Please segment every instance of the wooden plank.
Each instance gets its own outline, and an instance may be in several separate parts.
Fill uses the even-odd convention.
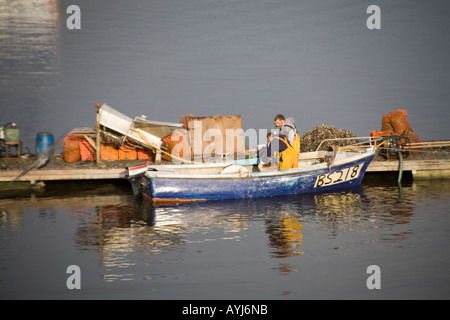
[[[97,148],[96,144],[92,138],[87,135],[84,135],[84,137],[88,142],[94,149],[95,150],[97,150]]]
[[[101,143],[100,124],[100,111],[101,105],[98,103],[96,103],[95,106],[98,110],[97,109],[96,124],[96,162],[98,167],[101,162],[101,152],[100,147]]]
[[[120,179],[124,178],[125,172],[125,168],[117,168],[113,169],[82,169],[84,170],[76,169],[52,170],[35,170],[31,171],[24,176],[18,179],[18,181],[30,181],[34,182],[39,181],[64,180],[86,180],[109,179]],[[12,170],[10,171],[4,171],[0,176],[0,181],[11,181],[22,171],[18,170]]]
[[[17,181],[28,181],[35,182],[39,181],[64,180],[86,180],[109,179],[124,179],[125,175],[125,168],[98,169],[50,169],[32,170]],[[437,160],[403,160],[403,171],[411,171],[418,177],[448,177],[448,172],[450,172],[450,159],[446,158]],[[378,161],[374,160],[368,167],[367,172],[387,172],[399,170],[399,160],[383,161]],[[12,181],[22,170],[0,170],[0,181]]]
[[[408,160],[403,162],[403,171],[422,170],[446,170],[450,169],[450,160]],[[392,160],[390,161],[372,161],[367,170],[367,172],[399,171],[399,160]]]
[[[430,141],[426,142],[422,142],[410,143],[407,145],[416,146],[421,146],[426,145],[437,146],[446,145],[446,146],[450,145],[450,141]]]

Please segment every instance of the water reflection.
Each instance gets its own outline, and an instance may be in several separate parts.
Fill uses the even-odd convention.
[[[24,152],[36,152],[32,147],[35,140],[36,131],[52,131],[61,126],[67,126],[67,115],[61,113],[63,106],[68,104],[58,100],[57,93],[54,89],[58,81],[57,79],[61,69],[60,52],[62,19],[64,19],[60,2],[56,0],[25,0],[18,1],[0,0],[0,123],[16,122],[21,131],[21,136]]]
[[[300,218],[289,214],[279,215],[275,214],[266,218],[266,232],[268,235],[269,241],[269,245],[272,249],[271,256],[279,258],[284,258],[303,253],[300,248],[302,243],[303,236],[302,231],[303,227]]]
[[[96,186],[96,194],[91,195],[92,189],[88,188],[74,196],[52,194],[44,196],[40,194],[24,199],[0,199],[0,230],[19,231],[25,219],[24,212],[34,211],[39,218],[58,224],[59,217],[65,210],[69,219],[76,222],[75,243],[78,250],[93,250],[101,255],[102,277],[105,281],[130,280],[136,277],[135,268],[145,269],[145,279],[155,278],[149,265],[167,263],[167,259],[177,260],[189,246],[210,241],[245,241],[252,227],[260,228],[266,234],[268,256],[280,260],[278,269],[282,272],[298,271],[301,257],[307,251],[302,244],[314,232],[327,232],[329,238],[339,240],[342,235],[349,234],[365,242],[376,241],[385,241],[399,243],[406,240],[411,232],[409,225],[413,218],[417,202],[423,202],[430,198],[440,198],[450,193],[449,182],[421,181],[403,187],[400,193],[399,187],[384,187],[374,184],[344,192],[302,195],[261,199],[196,203],[171,206],[154,206],[148,201],[136,201],[130,193],[102,191]],[[336,240],[336,251],[343,244]],[[171,251],[177,254],[168,256]]]
[[[90,219],[90,224],[79,228],[77,232],[77,241],[80,247],[88,247],[92,245],[88,240],[97,239],[102,257],[102,264],[105,268],[103,278],[107,281],[132,279],[133,275],[128,272],[119,272],[141,263],[148,265],[166,262],[158,259],[156,255],[161,255],[174,250],[181,254],[189,244],[220,240],[243,241],[247,235],[247,230],[253,225],[261,225],[267,236],[268,254],[275,259],[291,258],[303,254],[304,224],[313,225],[327,231],[331,237],[337,238],[341,233],[350,231],[367,234],[369,230],[380,228],[385,229],[395,218],[395,214],[383,211],[371,211],[366,208],[379,208],[380,199],[388,200],[384,190],[371,190],[369,195],[359,188],[350,192],[334,193],[263,199],[211,202],[154,207],[149,201],[132,201],[128,204],[99,206],[96,219]],[[279,264],[279,271],[290,272],[299,270],[299,265],[282,260]],[[156,275],[148,271],[144,279],[153,279]],[[394,202],[398,194],[388,192]],[[388,235],[383,235],[383,239],[390,239]],[[379,237],[379,234],[368,234],[371,236]],[[401,237],[401,234],[393,234],[394,237]],[[399,211],[409,210],[404,208]],[[378,239],[366,239],[369,241]]]
[[[43,75],[50,74],[55,72],[55,61],[58,57],[59,50],[58,45],[59,40],[60,16],[60,12],[57,0],[49,0],[45,1],[39,0],[15,1],[0,0],[0,30],[2,35],[0,42],[2,49],[0,52],[0,66],[3,72],[0,73],[1,82],[3,89],[20,87],[20,81],[25,81],[24,78],[35,78],[37,86],[46,87],[47,83],[44,80]]]

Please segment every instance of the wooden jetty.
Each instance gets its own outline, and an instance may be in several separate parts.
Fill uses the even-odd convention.
[[[92,180],[115,179],[124,179],[125,168],[114,168],[92,169],[42,169],[32,170],[16,181],[27,181],[34,183],[41,181],[53,181],[76,180]],[[6,171],[0,171],[0,181],[8,182],[12,180],[21,173],[21,170],[8,170]]]
[[[450,178],[450,147],[433,148],[423,148],[420,154],[412,154],[400,161],[400,159],[392,159],[388,160],[379,156],[372,161],[367,170],[368,173],[399,172],[400,169],[404,172],[411,172],[413,179]],[[114,165],[99,165],[92,161],[90,165],[74,165],[68,164],[66,165],[59,163],[58,167],[50,165],[41,169],[32,170],[16,181],[27,181],[33,184],[42,181],[99,180],[125,179],[125,167],[135,164],[141,164],[143,160],[136,160],[135,162],[125,161],[115,161]],[[0,182],[7,182],[11,181],[21,173],[22,168],[14,168],[0,169]]]
[[[409,159],[403,161],[403,166],[401,169],[399,160],[381,161],[374,160],[369,166],[366,172],[374,172],[378,173],[389,172],[395,172],[401,170],[406,171],[410,171],[414,179],[441,178],[450,178],[450,159],[426,160],[417,160]]]
[[[409,153],[402,159],[384,159],[380,156],[376,157],[369,166],[366,172],[383,173],[381,172],[409,171],[414,179],[446,178],[450,178],[450,147],[450,141],[445,141],[441,142],[430,142],[413,145],[411,148],[405,149]],[[417,153],[417,147],[420,147],[420,153]],[[436,147],[437,144],[441,147]]]

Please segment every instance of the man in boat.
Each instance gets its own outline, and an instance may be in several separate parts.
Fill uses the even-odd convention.
[[[274,126],[280,128],[280,135],[282,134],[286,136],[290,145],[294,147],[295,150],[298,150],[298,154],[300,151],[300,138],[297,129],[295,125],[294,118],[290,117],[286,119],[282,114],[277,114],[275,117],[274,122]]]
[[[274,154],[278,154],[278,160],[279,170],[283,170],[298,167],[298,153],[292,146],[289,142],[287,136],[283,134],[273,136],[271,140],[268,144],[266,152],[261,155],[260,166],[269,163],[271,159]]]
[[[289,167],[286,163],[283,167],[286,169],[298,167],[298,156],[300,152],[300,137],[293,118],[292,117],[286,118],[281,114],[277,114],[274,119],[274,123],[275,127],[280,127],[280,136],[284,135],[287,139],[289,146],[294,149],[289,151],[289,155],[286,154],[285,158],[289,157],[287,162],[291,164]],[[280,163],[280,171],[281,169],[281,165]]]

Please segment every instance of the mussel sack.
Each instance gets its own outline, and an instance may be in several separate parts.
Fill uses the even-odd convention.
[[[388,115],[382,115],[382,120],[381,131],[388,132],[394,132],[394,130],[391,124],[390,117],[389,113]]]
[[[77,162],[81,160],[81,157],[79,143],[79,139],[75,137],[75,136],[69,133],[67,137],[63,139],[63,150],[62,157],[64,161],[70,163]]]
[[[393,128],[395,133],[400,134],[404,133],[406,130],[413,131],[413,130],[406,116],[407,114],[408,113],[404,110],[400,110],[399,108],[399,110],[391,112],[389,115],[390,119],[390,122]]]
[[[421,143],[422,141],[418,134],[417,133],[412,131],[406,130],[403,135],[407,141],[407,145],[409,143]],[[420,154],[422,152],[422,148],[418,147],[414,147],[413,149],[412,147],[410,153],[414,155],[416,154]]]

